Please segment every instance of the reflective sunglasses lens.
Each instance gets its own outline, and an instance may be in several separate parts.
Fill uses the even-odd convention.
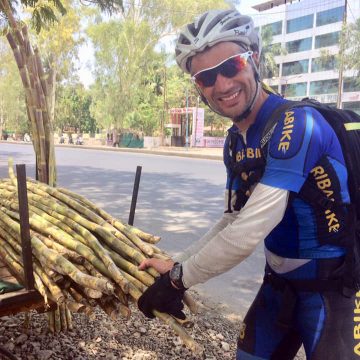
[[[243,70],[247,64],[247,60],[250,53],[246,53],[242,55],[237,55],[225,61],[216,67],[211,69],[205,70],[195,75],[194,78],[197,85],[201,87],[209,87],[214,86],[216,80],[219,73],[223,76],[230,78],[236,76],[239,72]]]
[[[236,56],[228,60],[219,66],[219,72],[224,76],[228,78],[231,78],[235,76],[246,67],[247,62],[246,58],[244,58],[240,56]]]
[[[213,69],[212,69],[201,72],[195,76],[195,83],[201,87],[210,87],[214,85],[216,81],[217,73],[217,68]]]

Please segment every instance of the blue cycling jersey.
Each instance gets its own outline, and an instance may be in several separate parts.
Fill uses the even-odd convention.
[[[311,108],[304,107],[285,112],[279,119],[269,143],[264,174],[260,182],[266,185],[290,191],[292,195],[282,220],[265,239],[265,244],[268,249],[277,255],[289,258],[307,258],[311,259],[332,258],[344,255],[345,249],[337,245],[337,239],[341,238],[345,229],[346,213],[345,206],[334,211],[328,210],[307,203],[297,195],[306,181],[321,190],[326,197],[341,203],[346,203],[350,202],[347,184],[347,173],[341,147],[336,135],[331,127],[319,112]],[[255,121],[246,132],[246,140],[239,133],[236,145],[236,162],[243,162],[261,158],[260,141],[267,121],[275,109],[287,100],[275,95],[270,95],[267,99],[258,113]],[[228,181],[227,188],[229,188],[231,173],[229,165],[229,146],[227,140],[224,147],[224,162],[227,168]],[[243,180],[237,176],[232,185],[232,192],[238,190]],[[228,130],[237,134],[237,127],[233,126]]]

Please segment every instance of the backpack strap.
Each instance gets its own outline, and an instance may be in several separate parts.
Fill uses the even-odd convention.
[[[228,197],[226,214],[227,213],[231,213],[233,212],[231,208],[232,190],[233,183],[236,176],[236,175],[233,170],[236,164],[236,149],[238,137],[232,131],[228,131],[228,136],[227,136],[229,140],[228,142],[229,146],[228,145],[229,157],[229,166],[232,172],[231,173],[229,181]]]
[[[229,131],[228,136],[228,145],[229,155],[228,159],[229,163],[228,166],[231,171],[229,182],[228,196],[228,200],[226,213],[232,213],[231,198],[232,200],[232,189],[233,183],[236,177],[241,178],[241,183],[239,189],[236,190],[236,200],[233,207],[235,211],[239,211],[246,203],[250,195],[250,188],[261,179],[265,166],[265,161],[262,157],[258,159],[248,159],[242,163],[236,161],[236,149],[239,138],[238,134]]]

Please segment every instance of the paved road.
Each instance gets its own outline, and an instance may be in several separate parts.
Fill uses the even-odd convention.
[[[221,216],[223,205],[224,169],[221,161],[146,154],[57,147],[56,152],[58,175],[58,186],[66,187],[87,197],[115,216],[127,221],[130,205],[136,165],[142,166],[142,175],[135,219],[135,225],[144,230],[162,236],[160,247],[172,254],[179,252],[206,232],[213,222]],[[262,268],[264,263],[261,246],[256,252],[246,261],[227,273],[197,287],[199,292],[209,295],[212,299],[220,303],[242,316],[250,304],[261,281]],[[30,145],[0,143],[0,177],[7,177],[7,158],[13,157],[15,163],[26,163],[28,176],[34,177],[34,152]]]

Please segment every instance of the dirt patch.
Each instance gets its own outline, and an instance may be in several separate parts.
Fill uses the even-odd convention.
[[[205,350],[203,356],[194,356],[183,344],[170,327],[157,320],[147,320],[137,309],[135,305],[131,307],[132,312],[130,320],[121,319],[114,321],[110,320],[105,313],[100,310],[96,310],[96,318],[91,320],[82,314],[73,314],[74,330],[56,335],[50,334],[47,329],[47,318],[44,314],[31,313],[30,325],[28,329],[24,328],[25,314],[0,318],[0,344],[4,346],[20,359],[39,360],[72,359],[76,360],[99,359],[145,360],[194,359],[220,360],[227,359],[235,359],[236,341],[241,320],[237,315],[227,311],[227,307],[220,304],[215,304],[208,300],[200,299],[196,293],[192,292],[193,296],[204,305],[199,315],[191,315],[187,312],[188,317],[193,323],[193,327],[186,330]],[[306,359],[303,355],[299,354],[296,359]]]

